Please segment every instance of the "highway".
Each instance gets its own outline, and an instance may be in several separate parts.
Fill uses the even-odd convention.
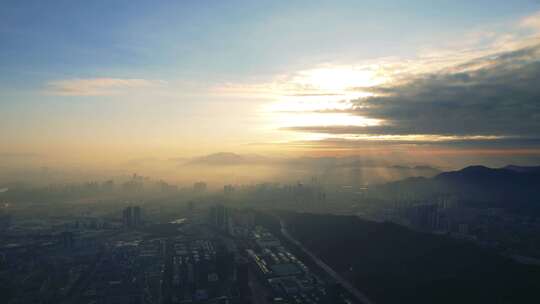
[[[371,300],[364,294],[342,277],[329,266],[325,263],[293,237],[289,233],[286,228],[286,223],[282,219],[278,217],[280,223],[282,235],[289,241],[297,246],[306,254],[322,269],[331,277],[337,282],[343,286],[347,291],[357,298],[361,303],[366,304],[376,304]]]

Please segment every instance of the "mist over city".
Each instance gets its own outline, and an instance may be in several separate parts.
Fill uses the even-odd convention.
[[[532,0],[424,1],[344,1],[160,1],[8,1],[0,1],[0,303],[65,304],[246,304],[539,303],[540,269],[540,2]]]

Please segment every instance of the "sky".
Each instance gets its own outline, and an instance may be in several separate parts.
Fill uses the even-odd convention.
[[[332,156],[363,155],[414,160],[418,163],[434,160],[460,165],[492,158],[520,164],[540,163],[540,1],[528,0],[502,1],[316,1],[17,1],[3,0],[0,11],[0,165],[20,164],[57,165],[113,165],[136,159],[165,159],[188,158],[221,152],[278,156]]]

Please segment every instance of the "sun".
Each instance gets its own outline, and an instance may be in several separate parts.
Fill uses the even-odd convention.
[[[266,105],[264,110],[272,117],[272,126],[280,128],[295,126],[338,126],[342,125],[355,126],[367,126],[379,124],[379,120],[366,118],[352,113],[355,106],[354,100],[373,95],[361,89],[379,84],[384,81],[375,69],[367,68],[360,68],[340,66],[326,66],[328,67],[317,68],[300,71],[287,78],[286,90],[279,94],[275,101]]]
[[[303,87],[321,91],[344,92],[351,91],[358,88],[364,88],[378,85],[384,81],[383,77],[379,76],[376,71],[370,68],[340,67],[322,67],[324,68],[319,68],[301,71],[293,78],[292,82],[298,84]]]

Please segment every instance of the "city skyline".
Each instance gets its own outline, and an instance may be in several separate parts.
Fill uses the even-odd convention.
[[[299,0],[295,1],[129,0],[35,0],[19,1],[7,0],[0,3],[0,304],[246,304],[537,303],[540,279],[540,0]]]

